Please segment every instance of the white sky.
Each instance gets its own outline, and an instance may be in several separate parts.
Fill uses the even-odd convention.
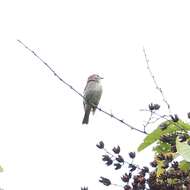
[[[20,39],[33,49],[59,73],[63,79],[70,83],[82,93],[89,74],[98,73],[104,77],[103,84],[104,92],[99,106],[141,129],[145,115],[138,110],[144,108],[151,102],[162,103],[160,95],[156,90],[146,68],[142,47],[145,46],[152,69],[170,104],[173,112],[184,118],[189,110],[189,101],[190,93],[189,89],[190,36],[189,19],[190,21],[189,1],[161,0],[157,1],[147,0],[142,1],[84,0],[53,1],[37,0],[28,1],[20,0],[14,1],[8,0],[0,3],[1,32],[0,39],[0,82],[1,86],[0,103],[0,163],[5,171],[0,174],[0,185],[3,189],[12,190],[48,190],[79,189],[83,185],[89,186],[89,190],[106,189],[103,185],[98,183],[99,176],[109,177],[115,175],[113,182],[119,182],[121,173],[105,167],[101,160],[101,152],[94,147],[99,140],[103,140],[110,150],[114,145],[121,145],[123,155],[135,150],[144,137],[142,134],[130,130],[118,122],[97,111],[94,117],[90,117],[90,124],[82,127],[83,110],[82,99],[71,90],[58,81],[33,55],[17,43],[16,39]],[[139,163],[149,162],[152,158],[149,150],[138,155]]]

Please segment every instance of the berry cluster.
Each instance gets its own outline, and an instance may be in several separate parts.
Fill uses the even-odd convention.
[[[158,176],[157,170],[153,171],[149,174],[149,178],[147,179],[147,183],[150,189],[155,190],[189,190],[190,188],[190,171],[183,171],[183,170],[179,168],[179,163],[175,161],[173,162],[169,162],[169,164],[167,160],[167,164],[163,166],[162,174]]]
[[[133,162],[136,155],[135,152],[130,152],[129,155],[131,162],[126,161],[120,154],[120,147],[118,146],[112,149],[113,154],[105,149],[104,143],[101,141],[96,145],[99,149],[103,149],[106,153],[102,157],[103,162],[108,166],[113,165],[115,170],[119,169],[126,164],[128,165],[127,171],[121,176],[121,180],[124,185],[117,184],[125,190],[190,190],[190,169],[185,171],[179,167],[179,162],[174,161],[174,153],[171,152],[167,153],[161,153],[156,155],[154,160],[150,164],[151,168],[145,167],[140,167],[134,164]],[[173,133],[173,134],[166,135],[161,138],[161,140],[175,146],[175,140],[178,135],[182,141],[187,140],[186,134]],[[100,177],[99,182],[106,186],[112,185],[111,179],[104,177]],[[86,188],[81,190],[87,190]]]
[[[149,168],[147,167],[145,167],[141,168],[133,163],[136,156],[136,153],[134,152],[129,152],[129,155],[130,161],[126,161],[120,154],[120,147],[118,146],[113,148],[112,151],[113,153],[110,152],[105,149],[103,141],[100,141],[96,146],[100,149],[102,149],[107,153],[102,156],[103,163],[104,162],[107,166],[111,166],[111,165],[115,166],[114,169],[117,170],[121,168],[125,165],[128,165],[128,168],[126,172],[121,176],[121,181],[125,184],[122,186],[124,190],[136,190],[145,189],[146,183],[146,174],[150,173],[149,172]],[[110,179],[104,177],[100,177],[99,183],[100,182],[106,186],[112,185],[112,183]],[[117,185],[120,186],[122,185]]]
[[[159,104],[155,104],[151,103],[149,105],[149,109],[150,111],[159,110],[160,109],[160,105]]]
[[[149,124],[157,122],[160,119],[165,121],[159,124],[158,128],[148,135],[146,140],[143,145],[145,147],[139,146],[141,150],[146,147],[156,142],[156,146],[154,146],[153,150],[155,154],[154,160],[150,163],[150,167],[146,167],[140,166],[134,163],[134,160],[136,156],[135,152],[130,152],[128,161],[121,155],[121,150],[120,146],[113,147],[111,151],[109,151],[106,149],[103,141],[100,141],[96,146],[100,149],[104,151],[104,153],[102,156],[102,161],[108,166],[113,166],[114,170],[120,170],[121,174],[121,180],[119,184],[113,183],[109,178],[101,176],[99,182],[106,186],[110,186],[112,185],[120,187],[125,190],[190,190],[190,162],[187,162],[185,159],[181,161],[177,161],[176,158],[179,154],[184,154],[180,152],[179,143],[182,151],[186,152],[190,151],[187,145],[190,145],[190,125],[186,123],[179,119],[178,115],[163,115],[155,114],[157,110],[161,107],[157,104],[150,103],[149,106],[150,117],[146,123],[145,127]],[[187,116],[190,120],[190,111]],[[85,187],[80,190],[89,190]],[[155,115],[157,117],[151,117]]]

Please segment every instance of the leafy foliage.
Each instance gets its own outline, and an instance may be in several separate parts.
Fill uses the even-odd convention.
[[[190,130],[190,125],[183,122],[183,121],[180,120],[176,122],[172,121],[166,121],[160,124],[152,133],[148,134],[144,140],[144,142],[138,147],[138,151],[141,151],[147,147],[151,145],[158,140],[159,140],[159,138],[163,135],[170,133],[185,130],[183,131],[187,131]],[[163,126],[166,126],[166,129],[163,130]]]
[[[190,162],[190,147],[185,140],[185,142],[180,142],[178,137],[177,139],[176,137],[176,145],[177,151],[184,159],[186,161]]]
[[[154,148],[153,146],[153,151],[157,152],[158,154],[163,153],[167,153],[171,151],[171,145],[170,144],[159,141],[158,141],[156,146]]]
[[[129,152],[129,160],[126,160],[122,155],[121,148],[120,146],[116,146],[112,148],[111,153],[106,149],[103,141],[100,141],[96,146],[101,150],[105,152],[102,156],[102,160],[108,167],[113,166],[113,169],[122,171],[125,170],[125,174],[123,172],[120,178],[124,185],[112,183],[112,180],[106,177],[100,177],[99,182],[106,186],[110,186],[112,185],[116,186],[121,187],[125,190],[190,190],[190,137],[189,133],[190,129],[190,125],[186,123],[179,119],[178,115],[174,114],[166,117],[165,116],[152,120],[152,116],[156,113],[155,112],[161,107],[157,104],[150,103],[149,109],[151,116],[146,123],[145,127],[154,121],[162,120],[159,124],[156,129],[146,136],[144,140],[139,146],[137,150],[141,151],[153,144],[154,158],[150,164],[151,168],[144,166],[140,166],[134,163],[136,155],[136,152]],[[179,162],[176,159],[179,155],[183,157],[183,160]],[[158,116],[159,114],[155,115]]]
[[[190,131],[190,125],[180,120],[177,115],[173,115],[175,116],[171,116],[171,120],[168,120],[160,123],[156,129],[151,133],[146,136],[143,143],[142,142],[138,148],[138,152],[143,150],[154,143],[153,151],[155,152],[155,156],[153,161],[149,164],[155,169],[151,170],[147,167],[141,167],[133,162],[136,155],[135,152],[130,152],[129,156],[132,160],[127,162],[122,155],[121,157],[121,150],[120,146],[114,147],[112,150],[114,154],[110,153],[106,150],[103,142],[101,140],[97,146],[99,149],[103,149],[107,154],[103,154],[103,160],[107,166],[113,165],[115,170],[121,169],[124,165],[128,165],[127,171],[123,174],[121,178],[122,182],[127,183],[127,184],[123,186],[123,190],[144,190],[148,188],[150,190],[186,190],[190,189],[190,137],[187,132]],[[107,178],[101,177],[100,182],[106,186],[112,185],[111,180]],[[185,159],[180,162],[175,160],[179,154]],[[153,108],[153,103],[151,106],[151,111]]]
[[[3,172],[3,169],[0,165],[0,172]]]
[[[188,172],[188,171],[190,168],[190,162],[188,162],[184,160],[182,160],[179,164],[179,168],[183,171]]]

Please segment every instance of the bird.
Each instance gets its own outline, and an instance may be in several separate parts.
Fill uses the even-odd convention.
[[[84,90],[84,99],[83,101],[85,114],[83,119],[82,124],[88,124],[89,122],[89,117],[91,110],[93,113],[94,114],[98,105],[102,94],[102,90],[101,79],[103,79],[103,77],[101,77],[97,74],[92,74],[94,75],[90,75],[88,78],[86,86]]]

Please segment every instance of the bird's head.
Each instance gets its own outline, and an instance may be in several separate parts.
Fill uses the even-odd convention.
[[[104,78],[102,76],[101,78],[98,74],[94,74],[88,77],[88,82],[91,81],[99,81]]]

